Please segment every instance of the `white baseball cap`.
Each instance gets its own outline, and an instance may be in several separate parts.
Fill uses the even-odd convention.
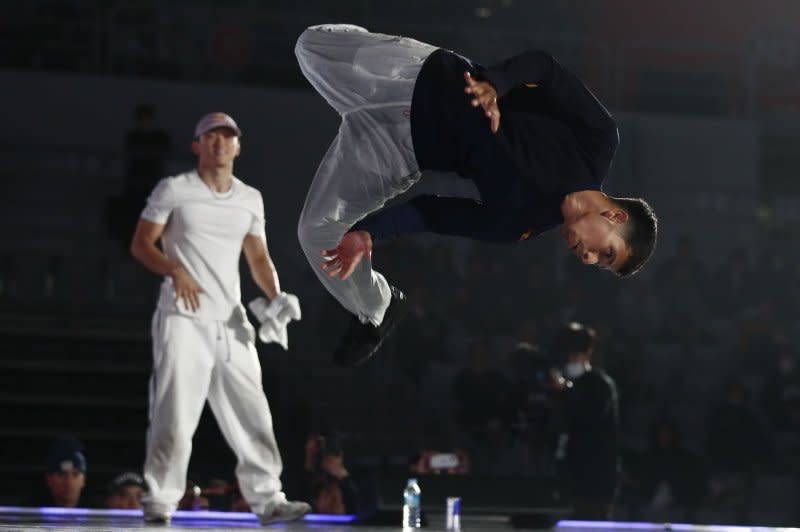
[[[221,112],[212,112],[202,117],[197,124],[194,131],[194,138],[198,138],[208,131],[218,127],[226,127],[234,131],[237,136],[241,137],[241,131],[233,118],[226,114]]]

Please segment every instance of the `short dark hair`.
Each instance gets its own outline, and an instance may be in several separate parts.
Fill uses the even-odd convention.
[[[594,329],[577,322],[570,322],[561,328],[556,335],[554,346],[555,351],[562,357],[577,353],[582,353],[590,350],[594,348],[596,334]]]
[[[609,198],[628,214],[628,221],[622,226],[620,233],[631,253],[626,263],[615,273],[622,278],[630,277],[639,271],[650,258],[656,246],[658,227],[658,220],[651,206],[641,198],[621,198],[611,197]]]

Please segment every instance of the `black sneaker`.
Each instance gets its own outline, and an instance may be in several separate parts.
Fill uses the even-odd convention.
[[[144,523],[149,526],[166,526],[170,525],[171,520],[171,516],[167,514],[151,513],[145,510],[144,513]]]
[[[347,331],[333,354],[334,363],[341,366],[359,366],[368,360],[378,351],[386,337],[390,334],[405,315],[407,308],[407,301],[404,294],[394,286],[390,286],[391,294],[391,300],[381,324],[377,327],[369,323],[364,324],[354,315]]]

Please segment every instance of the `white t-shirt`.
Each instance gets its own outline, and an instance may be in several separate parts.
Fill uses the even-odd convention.
[[[202,319],[216,320],[245,319],[241,299],[239,264],[243,240],[248,233],[265,239],[263,199],[259,191],[234,177],[231,189],[224,193],[216,193],[204,183],[196,171],[162,179],[153,190],[141,215],[143,219],[166,226],[161,238],[163,249],[167,257],[183,266],[203,291],[199,294],[200,306],[196,313],[185,307],[183,301],[177,301],[171,277],[167,276],[161,286],[158,309]]]

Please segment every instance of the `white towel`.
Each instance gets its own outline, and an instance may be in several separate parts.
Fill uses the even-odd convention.
[[[287,327],[290,320],[301,320],[301,312],[298,298],[294,295],[282,292],[269,302],[263,297],[256,298],[247,305],[261,324],[258,333],[259,338],[265,343],[276,342],[288,351],[288,334]]]

